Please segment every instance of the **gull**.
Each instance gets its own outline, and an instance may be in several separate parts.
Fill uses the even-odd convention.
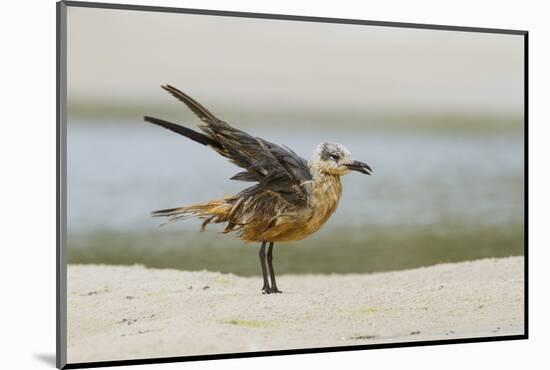
[[[281,293],[277,286],[273,264],[273,248],[275,242],[290,242],[302,240],[320,229],[336,210],[342,194],[341,177],[353,171],[369,175],[373,172],[367,164],[352,159],[350,151],[340,144],[331,142],[322,142],[317,146],[311,159],[307,161],[288,147],[278,145],[240,130],[219,119],[190,96],[170,85],[160,86],[186,105],[201,121],[198,126],[202,133],[162,119],[146,116],[144,120],[177,133],[212,149],[243,170],[230,179],[254,183],[237,194],[199,203],[151,212],[153,216],[167,217],[170,222],[192,217],[203,219],[201,230],[211,223],[225,224],[224,233],[234,232],[242,241],[260,243],[259,255],[263,280],[262,294]]]

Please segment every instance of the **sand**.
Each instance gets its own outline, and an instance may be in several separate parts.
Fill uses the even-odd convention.
[[[68,363],[174,356],[180,356],[302,348],[495,336],[523,334],[524,299],[523,256],[441,265],[404,271],[369,274],[329,275],[283,275],[278,280],[283,294],[260,295],[261,277],[243,277],[206,271],[192,272],[163,269],[150,269],[140,266],[72,265],[68,266]]]

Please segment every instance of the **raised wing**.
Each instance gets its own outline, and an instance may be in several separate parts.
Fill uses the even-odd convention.
[[[204,134],[192,130],[188,128],[155,118],[145,116],[145,120],[176,132],[204,145],[209,146],[238,166],[245,170],[230,178],[234,180],[257,182],[259,184],[246,190],[246,194],[267,191],[271,191],[280,195],[292,204],[299,205],[307,202],[308,192],[303,188],[303,183],[312,179],[306,160],[298,155],[290,149],[250,135],[233,127],[215,116],[191,97],[172,86],[168,85],[161,87],[187,105],[194,114],[202,121],[199,126]]]

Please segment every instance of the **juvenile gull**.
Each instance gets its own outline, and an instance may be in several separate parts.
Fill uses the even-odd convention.
[[[325,142],[318,145],[311,159],[307,161],[289,148],[275,144],[237,129],[219,119],[191,97],[172,86],[166,84],[162,88],[184,103],[202,121],[199,125],[201,132],[157,118],[145,116],[145,121],[161,126],[211,148],[243,170],[230,179],[256,183],[237,194],[206,202],[151,212],[155,216],[165,216],[170,222],[194,216],[203,220],[202,230],[210,223],[226,223],[224,233],[236,232],[239,238],[246,242],[261,242],[259,254],[263,279],[262,293],[282,293],[277,287],[273,265],[273,247],[275,242],[286,242],[302,240],[319,229],[336,210],[342,193],[341,177],[353,170],[369,175],[373,172],[368,165],[352,159],[349,151],[341,144]]]

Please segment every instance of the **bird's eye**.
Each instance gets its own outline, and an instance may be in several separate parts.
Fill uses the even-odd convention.
[[[333,160],[338,160],[340,158],[338,154],[334,153],[330,154],[330,155]]]

